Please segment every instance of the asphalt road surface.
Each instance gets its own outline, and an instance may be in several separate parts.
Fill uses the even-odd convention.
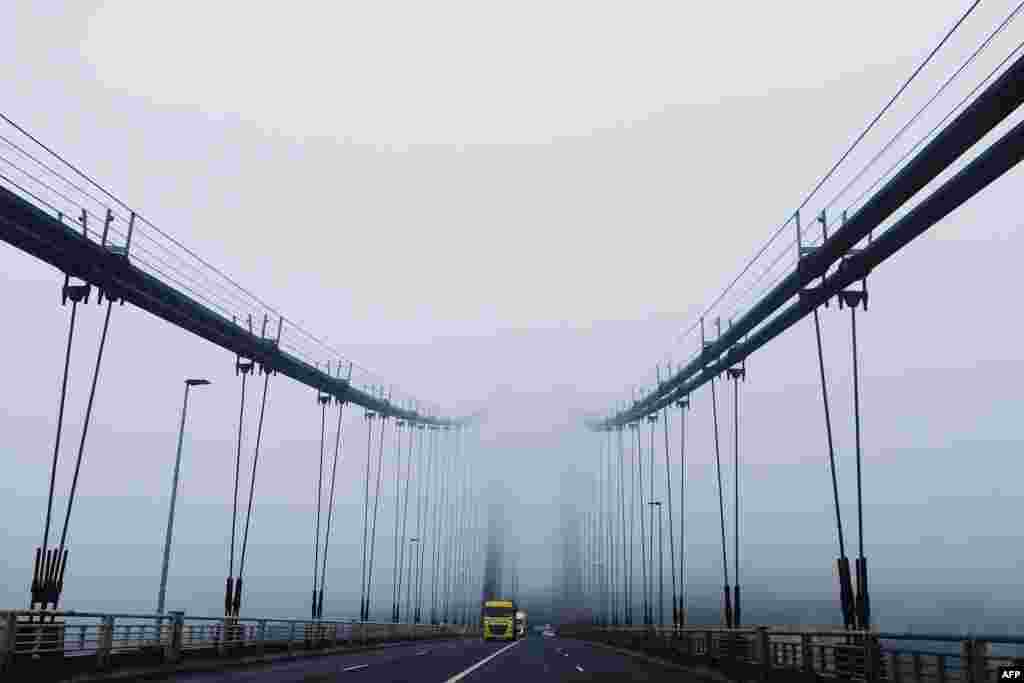
[[[703,679],[572,639],[548,638],[533,635],[519,641],[485,643],[479,640],[443,641],[394,646],[366,652],[317,657],[268,665],[258,668],[177,675],[169,680],[194,683],[206,683],[217,681],[267,683],[274,681],[311,683],[329,681],[358,683],[383,682],[446,683],[537,683],[561,681],[673,681],[677,683],[697,683]]]

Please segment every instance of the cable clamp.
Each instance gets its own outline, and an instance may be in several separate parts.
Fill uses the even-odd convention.
[[[745,380],[745,367],[741,365],[727,368],[726,372],[729,378],[734,380],[739,379]]]

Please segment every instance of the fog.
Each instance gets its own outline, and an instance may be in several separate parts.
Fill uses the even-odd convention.
[[[5,112],[205,258],[362,364],[454,416],[487,411],[464,445],[481,511],[501,488],[504,549],[529,609],[549,615],[561,589],[563,505],[581,510],[595,503],[585,484],[598,467],[602,437],[582,425],[652,379],[655,363],[678,363],[694,349],[674,341],[820,177],[962,11],[954,1],[903,8],[879,1],[828,20],[813,2],[733,17],[727,9],[706,8],[684,17],[656,3],[630,13],[569,3],[549,16],[530,4],[509,25],[453,5],[425,18],[410,6],[319,16],[319,9],[200,11],[186,3],[144,16],[128,2],[55,9],[24,1],[0,35],[0,55],[15,71],[0,87]],[[1012,628],[1020,606],[1021,401],[1024,359],[1013,293],[1022,248],[1018,167],[871,274],[869,311],[858,318],[864,436],[864,523],[877,617],[883,628]],[[70,532],[70,560],[62,604],[70,609],[151,611],[155,603],[184,377],[211,379],[190,398],[167,607],[219,615],[227,566],[239,390],[233,355],[128,305],[115,309]],[[806,319],[750,358],[740,397],[741,576],[748,620],[820,623],[840,620],[833,563],[838,553],[813,333]],[[5,366],[0,391],[0,602],[27,607],[33,552],[40,543],[69,310],[59,305],[60,273],[5,244],[0,247]],[[307,614],[321,417],[313,390],[273,376],[257,480],[243,610],[249,614]],[[692,618],[717,622],[721,567],[709,389],[702,388],[686,420],[686,576]],[[364,410],[346,408],[324,615],[353,616],[358,612],[366,442]],[[847,545],[856,544],[849,316],[833,307],[822,311]],[[92,304],[79,314],[55,510],[62,515],[103,314]],[[377,531],[373,613],[389,617],[395,549],[395,451],[388,426]],[[906,117],[1009,9],[985,7],[900,112]],[[726,500],[732,500],[732,385],[719,390]],[[250,381],[241,471],[247,484],[259,395]],[[671,413],[672,481],[679,481],[678,412]],[[377,47],[331,34],[332,20],[344,24],[344,35],[389,36]]]

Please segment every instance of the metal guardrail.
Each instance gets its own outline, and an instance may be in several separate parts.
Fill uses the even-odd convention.
[[[302,620],[266,618],[187,617],[182,611],[162,615],[114,614],[67,611],[12,610],[0,612],[0,670],[37,661],[75,663],[88,668],[109,668],[115,658],[127,655],[161,663],[176,663],[184,657],[200,653],[227,655],[274,650],[318,649],[342,646],[365,646],[384,642],[465,636],[476,632],[472,627],[456,625],[402,624],[348,620]]]
[[[561,628],[563,635],[664,655],[676,659],[703,662],[724,670],[741,670],[745,680],[755,672],[760,680],[796,680],[796,675],[812,680],[918,683],[985,683],[997,681],[999,666],[1024,665],[1024,638],[981,635],[914,634],[779,627],[757,627],[730,629],[721,627],[625,626],[598,627],[582,626]]]

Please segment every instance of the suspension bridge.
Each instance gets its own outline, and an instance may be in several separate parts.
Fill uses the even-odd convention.
[[[563,507],[558,638],[529,638],[500,646],[478,642],[481,600],[520,594],[516,563],[495,497],[475,471],[483,449],[477,433],[486,413],[450,414],[364,368],[242,286],[33,134],[30,125],[3,116],[0,180],[0,240],[56,269],[60,302],[68,316],[43,522],[26,585],[26,606],[0,610],[0,661],[5,671],[27,676],[86,679],[129,673],[218,679],[224,667],[245,665],[249,677],[271,679],[359,674],[379,680],[468,680],[536,675],[558,681],[602,673],[694,680],[996,680],[1002,669],[1024,665],[1023,638],[981,634],[917,634],[889,632],[873,616],[865,535],[858,325],[868,325],[869,275],[1024,159],[1024,43],[1005,45],[1021,4],[1007,15],[863,166],[847,172],[843,164],[977,6],[973,4],[735,278],[682,335],[692,353],[656,368],[644,387],[585,421],[591,450],[588,505]],[[239,401],[222,617],[198,616],[164,609],[180,462],[191,394],[210,382],[190,377],[185,383],[158,601],[154,613],[78,612],[64,609],[65,584],[74,585],[69,534],[96,402],[114,400],[101,392],[105,348],[119,316],[132,315],[142,310],[233,355]],[[828,463],[836,534],[836,603],[841,625],[814,628],[748,623],[741,592],[740,399],[750,356],[805,319],[813,320],[823,424],[823,451]],[[267,393],[274,377],[310,388],[319,423],[308,618],[279,618],[249,613],[243,588],[266,417],[273,416]],[[720,555],[710,562],[721,570],[721,623],[692,623],[686,564],[710,560],[687,558],[686,459],[690,409],[699,400],[711,406]],[[361,529],[359,609],[347,619],[325,616],[339,459],[354,452],[360,459],[362,504]],[[63,516],[56,493],[72,363],[82,311],[94,298],[102,317]],[[853,392],[848,415],[828,390],[821,310],[833,306],[849,315]],[[855,427],[856,547],[842,518],[834,426],[847,417]],[[394,504],[392,567],[378,565],[381,506]],[[250,378],[259,380],[256,424],[245,423]],[[722,462],[732,447],[732,500],[725,495]],[[722,433],[720,394],[731,413],[732,434]],[[394,479],[385,479],[385,452],[394,460]],[[831,198],[822,194],[843,172],[847,174]]]

